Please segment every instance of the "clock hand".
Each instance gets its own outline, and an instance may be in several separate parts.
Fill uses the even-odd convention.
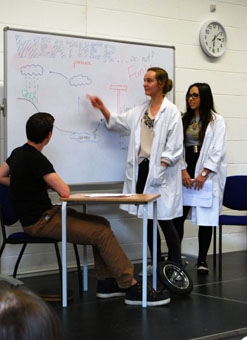
[[[212,42],[215,41],[215,40],[221,32],[220,31],[217,35],[216,34],[212,40]]]
[[[212,42],[214,42],[217,36],[216,34],[212,40]]]

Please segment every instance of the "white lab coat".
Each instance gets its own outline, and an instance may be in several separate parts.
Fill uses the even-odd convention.
[[[181,162],[183,151],[183,135],[181,115],[176,106],[165,97],[154,123],[154,135],[151,152],[149,167],[149,172],[144,190],[144,193],[157,194],[161,195],[157,202],[157,218],[161,220],[168,220],[182,215],[182,191]],[[118,115],[112,114],[107,125],[108,129],[126,129],[130,132],[130,136],[123,193],[136,193],[136,185],[138,174],[138,153],[140,148],[141,120],[151,102],[148,100],[141,105],[134,108],[123,114]],[[136,214],[141,218],[143,215],[142,207],[138,208],[133,205],[121,205],[121,209],[126,210],[132,214]],[[170,159],[171,164],[167,169],[160,164],[163,157]],[[152,204],[148,205],[148,218],[152,219],[153,215]]]
[[[192,207],[191,218],[192,223],[202,226],[218,226],[219,215],[222,207],[223,195],[226,178],[227,169],[226,154],[226,125],[223,117],[218,114],[214,114],[215,118],[207,127],[205,136],[195,170],[195,178],[205,168],[212,170],[208,175],[208,179],[211,179],[213,183],[213,191],[212,193],[213,199],[211,207]],[[187,166],[184,160],[181,168],[186,169]]]

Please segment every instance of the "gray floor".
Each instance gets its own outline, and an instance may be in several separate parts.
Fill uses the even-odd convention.
[[[64,328],[65,340],[91,339],[104,340],[132,340],[140,339],[147,340],[200,339],[209,340],[218,339],[239,340],[247,336],[247,252],[223,253],[223,269],[221,280],[217,271],[213,271],[212,257],[209,256],[210,273],[206,276],[198,276],[195,267],[195,259],[188,257],[189,265],[187,269],[193,280],[194,288],[191,294],[186,297],[171,295],[171,303],[166,306],[143,309],[138,306],[129,306],[125,305],[122,298],[116,298],[105,300],[100,300],[95,298],[96,282],[94,270],[89,269],[89,291],[79,296],[78,289],[77,273],[73,272],[68,274],[68,281],[69,289],[73,291],[74,295],[67,308],[62,308],[59,302],[49,302],[59,315]],[[38,292],[44,289],[49,289],[59,287],[59,280],[58,275],[51,275],[21,279],[25,285]],[[135,268],[136,274],[141,270],[141,264],[136,264]]]

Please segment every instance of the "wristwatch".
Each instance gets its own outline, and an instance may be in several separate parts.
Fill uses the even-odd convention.
[[[209,174],[205,171],[203,171],[201,174],[202,177],[205,177]]]

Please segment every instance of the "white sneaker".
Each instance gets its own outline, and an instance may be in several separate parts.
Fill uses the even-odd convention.
[[[148,265],[147,268],[147,275],[148,277],[152,276],[153,270],[153,266],[152,265]],[[143,275],[142,271],[141,273],[140,271],[138,274],[139,277],[142,277]]]
[[[197,263],[197,270],[198,274],[208,274],[209,272],[208,266],[206,262],[201,262]]]

